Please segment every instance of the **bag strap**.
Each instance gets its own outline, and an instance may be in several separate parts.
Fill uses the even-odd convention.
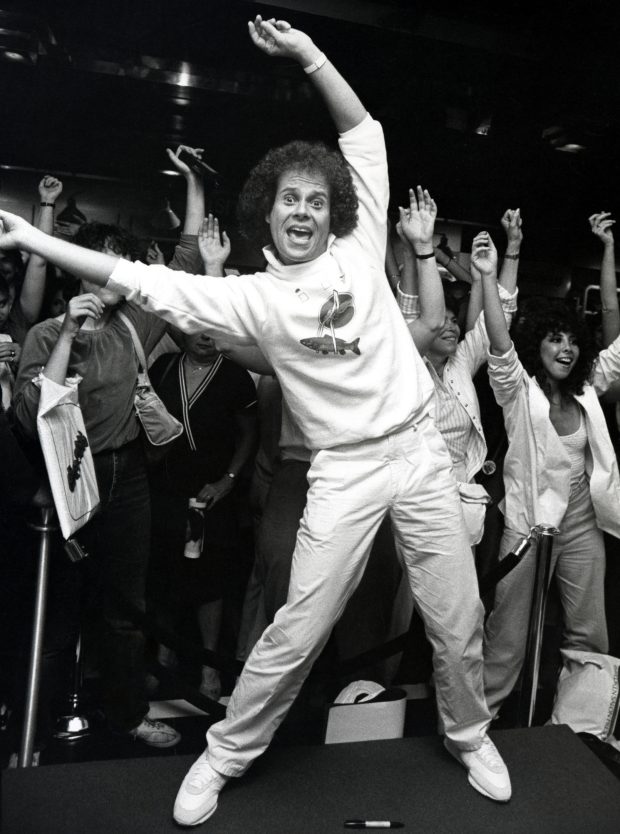
[[[129,330],[138,359],[144,373],[148,375],[147,363],[142,343],[134,326],[127,316],[122,312],[118,310],[118,315]]]

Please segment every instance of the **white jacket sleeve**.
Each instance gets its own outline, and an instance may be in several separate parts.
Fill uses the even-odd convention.
[[[472,329],[466,333],[464,338],[459,344],[458,349],[464,358],[466,362],[472,377],[487,360],[489,341],[484,318],[484,311],[481,311]],[[507,326],[510,329],[513,315],[516,310],[518,290],[511,293],[498,283],[498,291]]]
[[[508,405],[516,396],[527,375],[512,344],[510,349],[503,356],[498,356],[488,353],[488,370],[490,381],[497,403],[502,407]]]

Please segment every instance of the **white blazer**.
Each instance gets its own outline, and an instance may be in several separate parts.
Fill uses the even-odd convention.
[[[562,443],[549,418],[549,401],[536,381],[525,372],[513,345],[503,356],[488,356],[488,371],[497,402],[503,409],[509,445],[504,464],[505,497],[502,508],[508,527],[525,534],[533,526],[540,523],[560,526],[568,505],[570,489],[570,464]],[[598,398],[620,375],[620,336],[610,347],[599,354],[592,376],[592,384],[584,385],[584,394],[574,396],[584,410],[589,447],[586,457],[586,471],[589,477],[591,497],[599,529],[620,538],[620,479],[616,457]]]

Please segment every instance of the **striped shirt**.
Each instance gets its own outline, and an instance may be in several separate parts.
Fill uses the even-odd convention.
[[[467,475],[467,453],[469,445],[475,440],[471,436],[475,431],[470,416],[449,387],[445,385],[430,362],[425,360],[434,383],[436,392],[435,403],[435,423],[445,442],[452,460],[457,481],[466,483],[469,479]]]

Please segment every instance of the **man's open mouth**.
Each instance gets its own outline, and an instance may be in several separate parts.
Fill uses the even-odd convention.
[[[287,233],[288,237],[297,242],[307,242],[312,236],[312,231],[304,227],[295,226],[287,228]]]

